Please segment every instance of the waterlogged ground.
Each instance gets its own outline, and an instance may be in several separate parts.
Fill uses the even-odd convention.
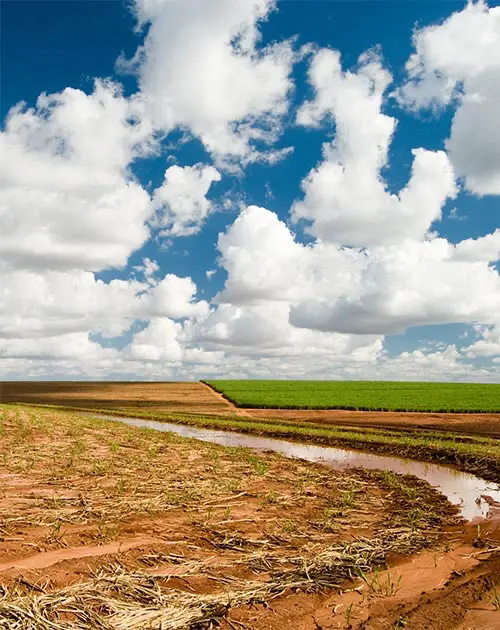
[[[430,627],[421,620],[433,618],[432,628],[494,628],[500,617],[496,609],[495,584],[500,584],[499,566],[495,558],[495,521],[471,528],[457,523],[452,508],[429,486],[412,478],[373,472],[333,471],[316,464],[294,461],[269,453],[257,455],[247,449],[233,449],[65,412],[14,407],[0,409],[0,628],[52,628],[51,622],[65,628],[176,628],[205,627],[310,630],[340,628]],[[454,616],[449,614],[452,599],[456,603]]]
[[[131,426],[144,427],[225,446],[251,448],[254,452],[273,451],[293,458],[321,464],[336,470],[359,469],[384,471],[405,475],[412,475],[427,482],[447,498],[452,504],[457,506],[459,515],[468,521],[478,518],[488,518],[500,504],[500,488],[498,484],[447,466],[392,456],[386,456],[369,453],[358,450],[342,449],[326,446],[318,446],[305,441],[282,440],[246,433],[193,426],[192,424],[171,423],[140,418],[113,416],[102,414],[91,414],[95,417],[112,420],[119,420]]]

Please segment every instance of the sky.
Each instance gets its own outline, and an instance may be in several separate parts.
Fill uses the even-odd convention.
[[[429,0],[100,0],[0,1],[0,374],[2,379],[192,380],[218,378],[421,380],[500,382],[500,37],[500,2]]]

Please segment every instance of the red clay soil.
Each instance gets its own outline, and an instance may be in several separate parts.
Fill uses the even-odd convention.
[[[280,410],[258,409],[245,409],[249,416],[258,419],[267,418],[335,425],[395,429],[417,429],[449,431],[481,435],[493,437],[500,437],[500,414],[472,414],[413,412],[393,412],[329,410]]]
[[[10,613],[27,607],[25,598],[37,593],[58,599],[61,589],[90,582],[99,571],[134,577],[139,573],[152,576],[167,589],[205,595],[252,582],[265,582],[298,559],[313,557],[334,545],[379,536],[390,522],[397,529],[409,506],[404,494],[399,501],[393,488],[383,487],[375,476],[352,472],[333,472],[319,465],[290,460],[269,453],[258,455],[157,432],[146,432],[118,423],[104,422],[78,415],[26,407],[1,411],[0,475],[0,627],[10,628]],[[421,505],[450,521],[453,511],[438,494],[429,490]],[[272,603],[284,607],[273,627],[288,628],[287,594]],[[304,594],[303,610],[318,601],[317,596]],[[47,627],[35,624],[18,627]],[[128,604],[133,605],[133,590]]]
[[[244,606],[232,610],[227,623],[221,623],[224,630],[242,627],[254,630],[280,630],[287,628],[298,630],[387,630],[395,628],[414,630],[500,630],[500,614],[498,596],[500,584],[500,559],[498,552],[500,541],[499,521],[484,521],[482,525],[482,538],[490,547],[477,547],[477,524],[448,529],[446,546],[393,562],[389,568],[378,573],[376,579],[370,576],[343,590],[313,596],[302,593],[291,592],[266,606]]]
[[[99,571],[151,575],[164,589],[205,595],[253,581],[264,582],[291,565],[293,558],[312,560],[328,548],[346,542],[374,539],[389,531],[409,532],[407,516],[417,505],[425,519],[444,513],[444,520],[428,520],[424,532],[438,541],[437,547],[409,556],[390,556],[389,569],[313,593],[289,588],[266,604],[236,605],[219,625],[224,630],[332,630],[336,629],[383,630],[396,627],[420,630],[500,630],[500,557],[500,508],[479,525],[449,524],[451,511],[443,499],[429,490],[424,503],[425,486],[417,485],[417,494],[402,494],[383,486],[382,478],[354,472],[334,472],[317,465],[285,459],[269,453],[258,455],[156,432],[145,432],[117,423],[102,422],[81,416],[25,407],[2,412],[0,455],[0,589],[11,593],[0,601],[0,626],[5,602],[23,606],[22,597],[38,593],[55,596],[68,586],[88,583]]]

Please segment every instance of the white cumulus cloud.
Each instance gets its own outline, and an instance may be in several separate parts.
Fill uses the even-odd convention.
[[[140,23],[149,25],[145,41],[129,65],[138,71],[141,91],[156,128],[168,132],[177,127],[189,129],[222,164],[233,159],[248,161],[258,159],[259,145],[272,143],[279,136],[281,116],[287,112],[289,93],[292,87],[290,76],[293,60],[293,54],[290,42],[271,44],[262,49],[258,47],[260,36],[258,25],[274,7],[273,0],[135,0],[135,7]],[[281,154],[274,152],[270,159],[276,159]]]
[[[18,268],[86,269],[96,271],[115,266],[124,266],[132,252],[142,246],[150,234],[145,224],[152,211],[149,195],[129,173],[129,165],[136,156],[147,154],[151,145],[151,128],[142,115],[139,100],[124,98],[115,84],[96,82],[94,91],[88,95],[81,91],[69,88],[57,94],[39,96],[36,108],[16,107],[8,114],[4,130],[0,134],[0,259]]]
[[[212,203],[206,196],[213,182],[218,182],[221,178],[219,171],[212,166],[199,164],[192,166],[180,167],[176,165],[169,167],[165,173],[164,183],[154,191],[153,204],[157,213],[155,225],[162,228],[161,235],[171,237],[192,235],[200,231],[204,221],[212,208]]]
[[[430,26],[416,32],[414,36],[415,51],[407,62],[408,82],[399,92],[399,98],[402,103],[414,109],[431,106],[440,107],[452,103],[457,108],[453,118],[451,133],[446,145],[456,173],[465,178],[467,189],[479,195],[500,194],[500,120],[498,116],[498,105],[500,101],[500,7],[490,7],[481,0],[477,2],[468,2],[463,10],[454,13],[441,24]]]
[[[465,349],[467,356],[472,358],[483,357],[491,357],[498,356],[500,359],[500,324],[487,326],[481,328],[479,334],[479,338],[472,344]]]
[[[361,55],[357,72],[343,71],[339,52],[321,48],[313,58],[309,72],[309,79],[316,92],[315,100],[304,104],[298,113],[297,120],[300,124],[317,126],[325,117],[331,117],[335,123],[335,139],[323,145],[323,161],[311,171],[302,183],[304,199],[295,203],[292,209],[292,216],[295,221],[303,219],[309,222],[308,232],[322,240],[349,246],[365,246],[396,243],[405,238],[421,239],[427,234],[433,222],[440,219],[442,206],[448,198],[454,198],[456,191],[453,170],[444,151],[431,152],[421,148],[415,149],[411,177],[406,187],[397,194],[390,193],[380,171],[387,165],[389,148],[397,121],[383,113],[384,95],[392,79],[375,53]]]
[[[263,208],[248,207],[220,239],[221,263],[229,274],[224,289],[218,297],[218,302],[242,305],[281,301],[290,306],[290,324],[305,329],[352,334],[378,334],[399,333],[413,326],[459,322],[494,322],[500,309],[500,274],[489,263],[490,256],[472,252],[467,241],[454,246],[441,237],[423,241],[403,240],[399,244],[375,246],[368,248],[346,248],[318,241],[308,246],[298,243],[284,223],[272,212]]]

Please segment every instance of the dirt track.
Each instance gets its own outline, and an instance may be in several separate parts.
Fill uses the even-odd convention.
[[[455,414],[345,411],[341,410],[295,410],[239,409],[202,383],[146,383],[18,382],[0,382],[0,402],[8,403],[14,402],[37,403],[99,408],[140,408],[152,411],[179,411],[206,414],[229,415],[239,415],[247,418],[297,420],[308,422],[396,429],[412,429],[445,430],[496,437],[500,437],[500,414]]]

